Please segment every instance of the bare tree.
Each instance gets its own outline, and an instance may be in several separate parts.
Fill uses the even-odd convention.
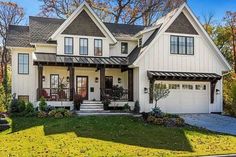
[[[227,11],[226,14],[226,16],[224,18],[225,21],[227,26],[230,28],[231,32],[232,43],[232,47],[234,59],[234,70],[236,73],[236,12]]]
[[[160,100],[165,98],[169,95],[170,91],[166,86],[165,84],[161,83],[157,84],[154,85],[153,94],[155,102],[155,108],[157,108],[157,102]]]
[[[17,4],[13,2],[10,2],[0,1],[0,37],[2,41],[2,45],[1,62],[1,66],[3,79],[3,83],[5,95],[5,99],[6,99],[5,103],[7,103],[7,99],[10,88],[9,89],[7,70],[7,66],[10,61],[10,52],[6,47],[6,42],[8,37],[7,34],[9,26],[10,25],[16,25],[20,23],[23,19],[24,15],[24,11],[22,7],[21,7]]]
[[[187,0],[139,0],[141,1],[133,0],[86,0],[88,3],[95,11],[101,19],[105,20],[109,19],[109,22],[120,23],[133,24],[137,23],[145,25],[149,25],[153,23],[156,19],[165,14],[171,10],[181,5],[181,4]],[[41,9],[40,15],[47,16],[56,16],[60,18],[65,18],[72,14],[75,9],[80,5],[83,0],[39,0],[44,3],[42,4]]]
[[[212,35],[213,27],[215,22],[214,19],[215,15],[213,14],[215,13],[209,12],[208,13],[203,15],[203,23],[204,21],[203,26],[205,30],[206,30],[209,35]]]

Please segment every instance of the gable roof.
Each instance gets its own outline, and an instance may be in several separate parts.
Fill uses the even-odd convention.
[[[142,58],[146,51],[148,51],[150,48],[156,41],[160,36],[160,34],[164,33],[170,26],[175,20],[182,12],[185,8],[187,11],[194,20],[203,33],[207,40],[213,48],[215,51],[220,60],[226,68],[227,70],[231,70],[231,67],[220,51],[215,44],[203,27],[196,17],[193,13],[191,9],[188,7],[187,3],[184,3],[183,5],[176,9],[171,12],[164,17],[157,21],[156,24],[162,24],[160,30],[156,36],[156,38],[152,40],[148,46],[144,49],[141,49],[141,51],[139,57],[133,62],[133,66],[135,66],[140,59]]]

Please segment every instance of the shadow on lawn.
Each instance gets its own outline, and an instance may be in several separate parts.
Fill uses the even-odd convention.
[[[13,125],[12,132],[16,132],[38,126],[44,126],[45,135],[62,134],[60,133],[72,132],[76,133],[78,137],[91,138],[106,141],[108,141],[142,147],[160,149],[164,149],[176,151],[187,151],[191,152],[193,151],[190,143],[185,135],[183,128],[168,128],[151,125],[146,124],[132,117],[118,116],[95,116],[93,117],[77,117],[61,119],[45,118],[46,119],[34,118],[12,118],[12,123]]]

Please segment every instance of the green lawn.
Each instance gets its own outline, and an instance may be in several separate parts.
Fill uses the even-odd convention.
[[[12,121],[13,128],[0,134],[0,156],[75,156],[189,156],[217,154],[236,153],[236,137],[227,135],[222,135],[206,131],[188,127],[182,128],[167,128],[143,123],[142,121],[136,118],[123,116],[92,116],[90,117],[75,117],[63,119],[56,119],[48,118],[44,119],[34,118],[13,118]]]

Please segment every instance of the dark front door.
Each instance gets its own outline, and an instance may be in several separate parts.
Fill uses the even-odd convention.
[[[77,94],[81,96],[84,100],[88,100],[88,76],[77,76],[76,79],[76,90]]]
[[[106,76],[105,79],[105,89],[112,89],[113,85],[113,77],[111,76]]]

